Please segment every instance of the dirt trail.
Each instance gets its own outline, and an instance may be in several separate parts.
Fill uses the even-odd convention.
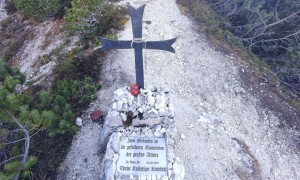
[[[240,78],[239,71],[245,72],[237,67],[235,57],[218,52],[206,41],[204,35],[197,32],[197,28],[188,17],[181,14],[175,0],[134,0],[130,1],[122,1],[121,5],[128,2],[135,7],[146,4],[143,20],[148,22],[143,23],[143,37],[147,40],[162,40],[177,37],[177,42],[173,45],[176,50],[176,54],[161,51],[149,50],[145,51],[145,86],[155,85],[170,88],[173,94],[172,98],[175,106],[175,120],[179,133],[177,141],[176,155],[180,157],[186,167],[186,180],[204,179],[300,179],[299,133],[292,129],[286,128],[279,128],[280,121],[271,110],[261,108],[260,100],[250,94],[244,87]],[[99,141],[101,127],[86,120],[85,125],[75,138],[70,151],[60,171],[59,179],[99,179],[101,158],[103,150]],[[110,53],[104,63],[102,74],[104,87],[98,94],[100,98],[91,105],[88,111],[98,108],[107,111],[112,100],[113,91],[120,87],[127,85],[135,81],[134,62],[134,55],[133,50],[115,50]],[[119,40],[125,40],[132,39],[131,22],[127,22],[125,29],[119,33]],[[88,119],[86,114],[83,119]],[[186,138],[181,138],[182,133]]]

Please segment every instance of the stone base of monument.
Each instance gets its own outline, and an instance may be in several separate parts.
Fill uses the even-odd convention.
[[[152,179],[169,179],[180,180],[184,178],[184,168],[178,157],[174,156],[174,144],[177,131],[174,124],[174,109],[170,97],[169,91],[161,88],[152,88],[148,90],[141,90],[137,96],[132,96],[129,91],[129,87],[124,87],[115,91],[112,105],[105,120],[104,127],[101,135],[102,143],[107,143],[107,147],[105,155],[102,161],[101,179],[111,180],[118,179],[138,179]]]

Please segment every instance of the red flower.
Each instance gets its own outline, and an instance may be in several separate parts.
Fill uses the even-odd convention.
[[[137,96],[139,93],[139,88],[137,84],[131,84],[130,87],[130,92],[133,96]]]

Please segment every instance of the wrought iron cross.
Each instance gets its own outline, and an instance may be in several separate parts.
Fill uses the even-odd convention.
[[[103,51],[111,49],[129,49],[133,48],[135,52],[135,60],[136,80],[137,85],[138,83],[139,88],[144,88],[144,83],[143,60],[143,50],[141,49],[152,49],[163,50],[175,53],[175,51],[172,45],[176,40],[176,38],[171,39],[162,41],[144,41],[142,38],[142,21],[145,5],[140,6],[138,9],[134,9],[133,7],[129,5],[128,7],[129,13],[131,17],[132,25],[133,36],[133,40],[122,40],[118,41],[112,40],[108,40],[104,38],[100,37],[100,40],[103,44],[101,48]]]

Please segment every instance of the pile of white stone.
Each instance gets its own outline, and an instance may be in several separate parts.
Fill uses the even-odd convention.
[[[169,124],[173,123],[174,113],[174,109],[173,105],[170,101],[170,95],[169,91],[161,88],[157,88],[153,87],[148,90],[141,89],[139,94],[136,96],[131,95],[128,87],[122,87],[114,92],[114,96],[112,105],[107,115],[105,123],[111,126],[122,126],[128,119],[132,119],[132,126],[145,125],[149,125],[149,126],[162,123]]]
[[[115,180],[122,179],[151,179],[164,180],[168,179],[177,180],[183,180],[185,172],[183,166],[178,157],[174,156],[175,137],[177,133],[174,122],[174,108],[171,102],[170,93],[167,89],[153,87],[145,90],[141,89],[139,94],[136,96],[131,95],[129,87],[123,87],[115,90],[113,101],[110,109],[106,117],[101,134],[101,140],[103,144],[107,143],[106,152],[102,162],[100,179],[110,180],[117,179]],[[168,171],[166,176],[154,175],[149,176],[145,175],[136,176],[132,175],[124,175],[117,171],[117,164],[120,154],[119,155],[120,147],[120,141],[123,136],[128,136],[154,138],[165,138],[167,151],[167,165]],[[129,120],[131,120],[128,127]]]
[[[167,127],[167,125],[162,126],[160,125],[156,125],[151,128],[147,127],[136,127],[130,126],[126,128],[124,127],[119,127],[116,132],[111,135],[107,145],[106,153],[102,161],[101,168],[101,175],[100,179],[111,180],[149,180],[147,179],[154,180],[184,180],[185,170],[179,158],[175,156],[173,146],[174,148],[175,139],[174,139],[177,133],[176,129]],[[146,137],[162,137],[166,139],[167,155],[167,175],[163,176],[159,175],[126,175],[122,174],[117,171],[117,164],[120,154],[120,141],[123,136]]]

